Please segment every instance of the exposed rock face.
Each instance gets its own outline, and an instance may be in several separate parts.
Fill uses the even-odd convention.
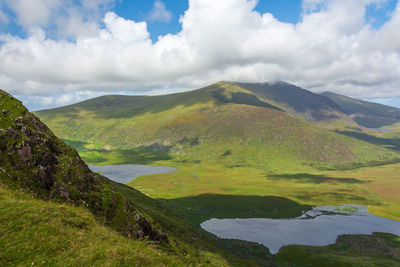
[[[113,183],[104,177],[90,171],[86,164],[82,161],[77,152],[55,136],[39,119],[23,107],[21,103],[6,93],[0,90],[0,109],[3,114],[0,118],[0,183],[8,185],[18,187],[31,192],[36,196],[43,199],[52,199],[66,202],[77,205],[83,205],[90,209],[95,215],[107,225],[128,236],[139,238],[147,237],[153,240],[163,240],[168,242],[168,238],[164,233],[157,229],[137,209],[135,203],[113,188]]]

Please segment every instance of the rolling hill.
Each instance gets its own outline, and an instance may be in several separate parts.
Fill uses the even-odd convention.
[[[219,163],[224,166],[237,167],[253,166],[274,171],[293,166],[316,165],[320,166],[363,164],[383,162],[397,158],[397,154],[378,147],[321,128],[299,118],[291,112],[311,116],[315,120],[336,118],[336,115],[345,116],[329,98],[313,94],[303,89],[291,85],[280,83],[276,85],[260,84],[245,84],[222,82],[200,89],[183,93],[159,96],[104,96],[61,108],[35,112],[55,133],[72,144],[83,144],[81,149],[132,150],[146,155],[146,151],[160,155],[160,159],[171,157],[179,161]],[[278,94],[282,88],[284,93]],[[91,154],[92,159],[97,155]]]
[[[35,116],[29,112],[20,102],[4,91],[0,91],[0,257],[0,266],[29,265],[78,265],[82,266],[105,265],[172,265],[176,266],[189,265],[202,265],[255,264],[246,260],[244,255],[239,259],[216,246],[216,242],[174,215],[158,202],[127,186],[113,182],[98,174],[91,172],[75,150],[58,138]],[[262,257],[268,257],[268,252],[264,250]],[[256,250],[258,245],[253,245]]]
[[[351,117],[359,124],[365,127],[370,128],[380,128],[384,126],[389,126],[396,123],[400,123],[400,109],[376,103],[360,100],[337,94],[330,92],[326,92],[321,95],[329,98],[339,106],[341,110]]]

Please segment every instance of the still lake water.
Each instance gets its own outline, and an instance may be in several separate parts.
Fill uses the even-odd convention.
[[[335,243],[337,236],[345,234],[370,234],[377,232],[391,233],[400,236],[400,222],[377,216],[370,214],[365,206],[353,205],[341,205],[339,206],[322,206],[316,207],[299,217],[291,219],[272,219],[260,218],[238,219],[211,219],[202,223],[201,227],[205,230],[221,238],[237,239],[254,242],[267,246],[272,254],[276,254],[282,246],[296,244],[300,245],[319,246],[323,246]]]
[[[139,176],[153,174],[166,173],[171,172],[177,170],[176,168],[162,166],[140,165],[127,164],[123,165],[108,165],[100,166],[88,165],[91,170],[95,172],[100,172],[104,176],[116,182],[123,183],[127,183],[135,178]]]

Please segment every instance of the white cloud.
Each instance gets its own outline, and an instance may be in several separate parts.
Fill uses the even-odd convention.
[[[54,102],[54,98],[49,96],[40,96],[42,97],[38,97],[41,105],[44,106],[48,106],[53,104]]]
[[[4,24],[8,24],[9,23],[9,19],[7,15],[8,14],[5,14],[0,8],[0,25]]]
[[[46,26],[50,19],[52,11],[58,8],[62,2],[59,0],[6,0],[9,7],[13,10],[17,17],[19,24],[26,27],[35,26]]]
[[[170,22],[172,18],[172,12],[167,10],[165,5],[162,1],[158,0],[156,0],[153,5],[153,8],[149,14],[149,17],[150,21],[165,22]]]
[[[400,3],[388,22],[379,29],[372,28],[365,20],[366,5],[380,1],[350,0],[304,1],[304,6],[318,4],[318,8],[309,8],[298,24],[282,23],[268,13],[263,14],[253,11],[258,1],[238,0],[189,0],[189,8],[181,18],[182,32],[161,36],[156,43],[152,43],[146,23],[125,19],[112,12],[104,13],[102,26],[94,20],[87,33],[77,34],[78,30],[82,28],[80,22],[90,23],[79,19],[71,27],[76,36],[76,40],[48,38],[45,27],[31,27],[27,39],[6,35],[0,35],[0,41],[4,42],[0,49],[0,86],[17,94],[55,94],[60,95],[85,91],[104,92],[108,91],[155,92],[175,91],[179,88],[196,88],[221,80],[252,81],[285,80],[315,91],[329,90],[357,97],[379,98],[400,96],[400,12]]]
[[[5,0],[5,2],[15,15],[16,22],[29,32],[32,28],[41,27],[51,33],[56,32],[55,37],[62,37],[75,38],[79,36],[88,36],[96,34],[100,22],[106,10],[114,4],[115,0],[79,0],[73,1],[51,0]]]

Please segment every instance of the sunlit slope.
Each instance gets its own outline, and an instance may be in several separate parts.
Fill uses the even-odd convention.
[[[86,209],[69,205],[38,200],[27,194],[8,189],[0,184],[0,248],[0,265],[5,266],[99,266],[144,265],[148,266],[161,265],[185,265],[185,259],[161,250],[156,246],[141,240],[135,240],[122,236],[109,228],[98,223],[93,215]]]
[[[330,92],[326,92],[321,95],[328,97],[338,105],[344,112],[350,116],[359,124],[366,127],[371,128],[378,128],[400,122],[400,109],[376,103],[360,100],[337,94]]]
[[[45,123],[61,137],[68,140],[86,142],[85,148],[126,149],[138,148],[158,152],[165,152],[179,160],[221,163],[227,166],[253,166],[277,169],[288,165],[345,164],[373,162],[377,163],[395,159],[397,154],[378,147],[328,131],[293,116],[279,107],[265,101],[237,84],[221,82],[205,88],[189,92],[162,96],[104,96],[62,108],[40,111],[36,113]]]
[[[91,172],[75,150],[54,135],[37,117],[32,114],[17,100],[5,92],[0,90],[0,250],[0,265],[21,265],[40,264],[43,260],[46,265],[75,265],[79,262],[86,266],[99,265],[146,265],[150,266],[166,264],[171,265],[199,265],[212,264],[216,266],[251,262],[239,260],[219,248],[215,242],[173,214],[158,202],[127,186],[113,182],[98,174]]]

